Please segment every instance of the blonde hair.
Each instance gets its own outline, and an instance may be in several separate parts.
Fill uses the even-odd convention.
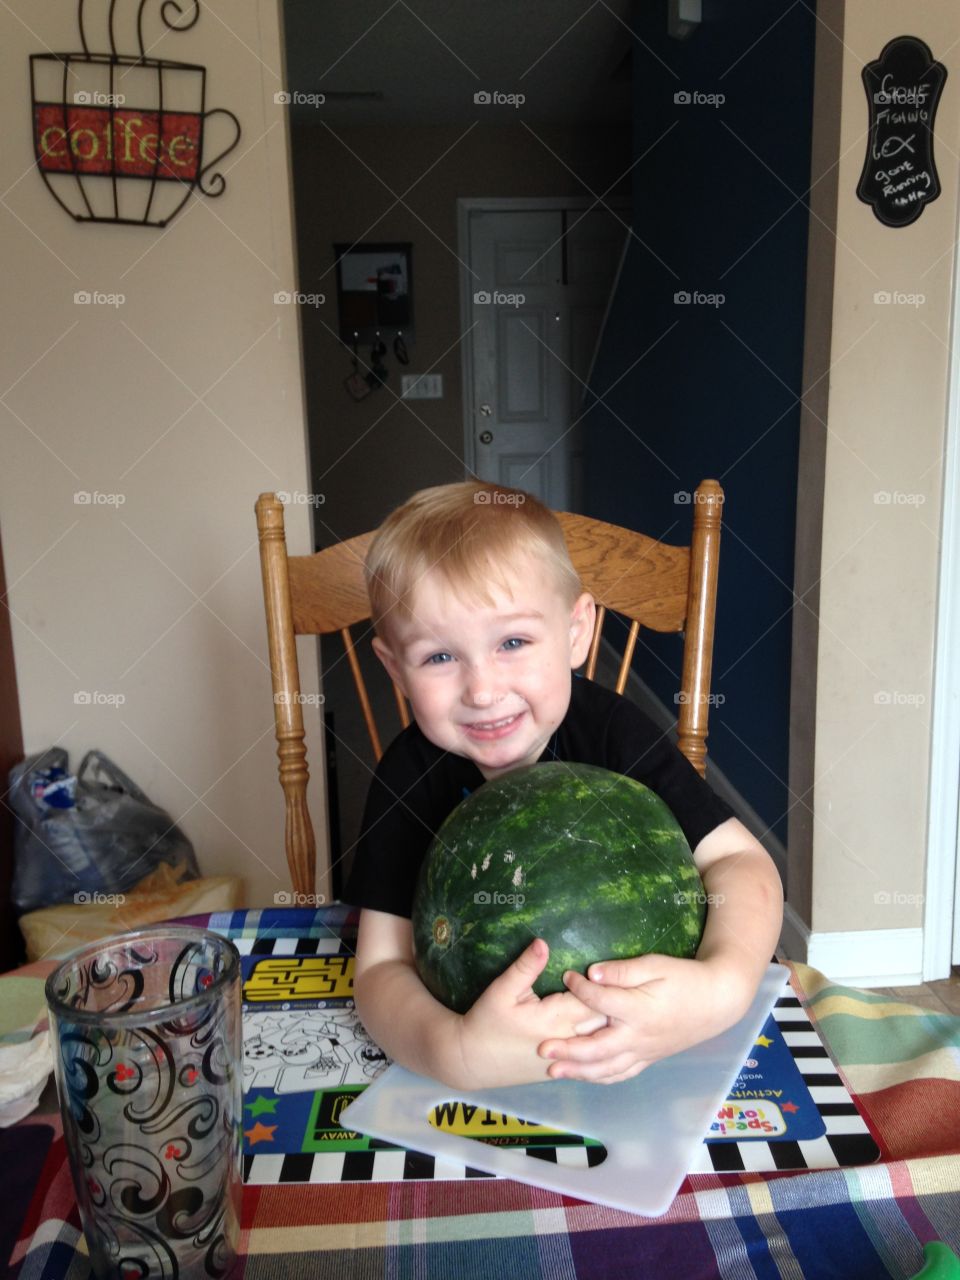
[[[475,479],[420,490],[388,516],[374,537],[365,560],[365,577],[374,627],[380,634],[391,613],[409,618],[414,587],[425,574],[437,571],[460,599],[477,599],[491,606],[490,583],[509,591],[508,573],[512,563],[523,555],[540,557],[552,574],[557,589],[572,608],[583,587],[570,559],[561,527],[553,512],[530,493]]]

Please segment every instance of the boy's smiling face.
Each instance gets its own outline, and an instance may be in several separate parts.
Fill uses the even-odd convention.
[[[394,617],[372,645],[391,675],[409,699],[420,730],[437,746],[474,761],[486,780],[537,761],[569,708],[572,671],[586,660],[596,613],[592,597],[584,592],[570,608],[555,585],[550,567],[538,558],[526,555],[506,577],[509,593],[492,582],[487,585],[493,604],[470,604],[460,598],[437,572],[429,573],[416,585],[410,618]]]

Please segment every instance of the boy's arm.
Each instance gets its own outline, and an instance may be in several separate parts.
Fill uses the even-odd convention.
[[[459,1046],[459,1017],[435,1001],[420,980],[413,965],[412,930],[410,920],[378,911],[362,910],[358,935],[354,990],[357,1010],[363,1024],[377,1045],[410,1070],[452,1084],[462,1068]]]
[[[466,1090],[545,1080],[549,1064],[537,1054],[538,1045],[548,1036],[568,1037],[606,1023],[605,1017],[594,1015],[569,992],[538,999],[531,986],[546,964],[550,952],[542,940],[535,941],[487,989],[465,1016],[449,1011],[426,990],[414,966],[411,922],[407,918],[365,909],[361,912],[354,983],[357,1010],[365,1028],[381,1049],[406,1068],[438,1080],[452,1088]]]
[[[550,1076],[613,1082],[633,1076],[650,1063],[720,1033],[744,1016],[772,956],[781,929],[783,900],[780,878],[768,854],[737,819],[731,817],[702,839],[693,853],[707,893],[706,924],[696,960],[683,960],[657,954],[591,965],[587,977],[572,972],[564,976],[568,987],[589,1007],[608,1016],[609,1025],[595,1034],[565,1041],[549,1040],[540,1047],[541,1055],[554,1061]]]
[[[726,984],[732,995],[740,987],[740,1018],[745,1013],[773,956],[782,927],[783,893],[779,875],[768,853],[737,819],[732,818],[718,826],[700,842],[693,854],[707,894],[707,917],[696,959],[711,963],[718,971],[726,973]]]

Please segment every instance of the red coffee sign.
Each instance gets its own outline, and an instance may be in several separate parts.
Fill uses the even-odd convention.
[[[131,109],[50,104],[34,106],[35,145],[40,168],[48,172],[153,177],[194,183],[199,171],[202,115],[198,113],[178,113]]]

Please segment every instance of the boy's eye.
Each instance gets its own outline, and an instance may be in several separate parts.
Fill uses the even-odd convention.
[[[513,637],[504,641],[503,646],[508,651],[514,651],[523,647],[528,643],[525,639],[518,637]]]
[[[443,651],[430,655],[426,660],[425,665],[442,665],[449,661],[452,661],[452,656],[447,652]]]

